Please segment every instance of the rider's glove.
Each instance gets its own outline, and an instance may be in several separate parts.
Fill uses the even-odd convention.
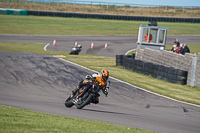
[[[86,77],[84,77],[88,80],[91,80],[92,79],[92,75],[86,75]]]

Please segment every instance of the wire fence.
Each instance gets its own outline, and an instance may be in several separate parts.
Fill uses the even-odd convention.
[[[163,6],[153,5],[135,4],[119,3],[101,2],[87,1],[67,0],[0,0],[0,8],[12,8],[30,10],[51,11],[73,12],[82,13],[87,13],[108,14],[122,15],[145,16],[155,16],[174,17],[200,17],[200,6],[181,6],[183,7],[177,6]]]

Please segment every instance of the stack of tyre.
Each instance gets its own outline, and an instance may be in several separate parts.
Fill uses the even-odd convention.
[[[138,60],[136,60],[132,57],[134,56],[116,55],[116,66],[123,66],[124,69],[128,69],[136,72],[139,73],[146,75],[150,75],[155,78],[162,80],[167,81],[172,83],[185,85],[187,81],[187,71],[185,71],[177,69],[171,67],[167,67],[160,65],[147,62],[145,62]]]

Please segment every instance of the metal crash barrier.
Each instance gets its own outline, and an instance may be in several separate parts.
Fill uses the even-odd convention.
[[[0,8],[0,14],[9,15],[27,15],[27,11],[26,10],[16,9],[12,9]]]
[[[157,17],[139,16],[131,16],[115,15],[97,14],[93,14],[75,13],[69,13],[59,12],[41,11],[27,11],[27,15],[42,16],[51,16],[62,17],[66,17],[83,18],[88,18],[103,19],[120,20],[124,20],[141,21],[149,21],[166,22],[181,22],[196,23],[200,23],[200,18],[179,18],[161,17]]]

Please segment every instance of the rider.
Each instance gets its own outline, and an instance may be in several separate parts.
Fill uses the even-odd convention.
[[[95,73],[91,75],[87,75],[86,78],[86,80],[82,80],[79,84],[73,92],[72,90],[72,94],[71,96],[72,98],[74,94],[75,95],[79,90],[81,88],[89,83],[90,83],[92,78],[96,80],[97,82],[98,80],[100,90],[102,90],[102,91],[106,96],[107,98],[109,87],[110,82],[109,77],[109,72],[107,70],[103,69],[100,73]],[[99,103],[99,99],[98,97],[92,102],[96,104]]]

